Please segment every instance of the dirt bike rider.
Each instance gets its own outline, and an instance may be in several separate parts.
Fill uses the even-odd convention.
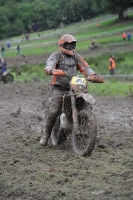
[[[51,54],[51,55],[46,62],[46,66],[44,69],[47,75],[53,75],[51,84],[52,86],[51,105],[50,105],[46,120],[44,131],[44,134],[41,139],[40,142],[41,145],[46,146],[49,139],[55,122],[60,110],[63,95],[67,92],[69,92],[69,81],[70,81],[67,77],[68,74],[77,74],[77,71],[79,71],[86,76],[89,81],[96,83],[102,83],[104,82],[103,78],[98,77],[96,73],[92,70],[88,64],[80,55],[75,53],[76,44],[77,40],[71,35],[70,34],[66,34],[66,35],[61,36],[58,42],[59,48],[61,52],[55,52]]]
[[[91,43],[90,48],[93,49],[98,48],[98,44],[96,43],[94,39],[93,39]]]

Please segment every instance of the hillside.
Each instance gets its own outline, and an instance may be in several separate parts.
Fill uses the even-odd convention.
[[[78,53],[85,58],[91,57],[95,57],[109,53],[110,54],[120,53],[131,52],[133,49],[133,44],[131,43],[125,43],[121,42],[123,43],[111,45],[110,45],[106,47],[102,47],[102,46],[97,49],[93,50],[87,49],[88,50],[77,51],[77,53]],[[27,56],[23,56],[23,55],[11,57],[10,58],[6,58],[6,60],[8,64],[8,66],[16,66],[20,65],[20,66],[28,64],[37,64],[37,63],[41,64],[45,63],[47,59],[50,55],[50,53],[46,53],[45,55],[39,55],[33,56],[35,55]]]
[[[101,17],[88,20],[58,29],[46,30],[48,31],[34,33],[30,34],[30,38],[29,42],[25,41],[21,43],[21,36],[12,38],[9,38],[12,45],[9,51],[6,52],[6,59],[9,66],[14,66],[19,64],[23,65],[26,63],[32,64],[41,63],[45,62],[49,55],[54,51],[58,51],[57,44],[59,37],[60,36],[67,33],[72,34],[76,37],[78,41],[76,51],[80,54],[85,58],[93,56],[98,56],[103,54],[131,52],[133,49],[133,40],[129,41],[123,41],[121,36],[124,31],[129,32],[133,35],[133,21],[132,19],[126,22],[121,22],[119,23],[116,21],[117,17],[116,15],[106,15]],[[90,50],[89,47],[92,39],[95,39],[98,44],[99,44],[99,48],[94,50]],[[16,55],[16,47],[19,43],[21,50],[21,55]],[[101,26],[98,30],[96,26],[97,22],[101,24]],[[6,43],[1,41],[1,45]]]

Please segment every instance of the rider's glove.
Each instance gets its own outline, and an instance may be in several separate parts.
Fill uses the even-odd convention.
[[[67,77],[68,75],[66,71],[57,69],[53,69],[49,71],[49,75],[54,75],[60,77]]]
[[[103,83],[104,82],[104,78],[102,77],[100,77],[96,74],[94,74],[89,76],[88,75],[87,80],[93,83]]]

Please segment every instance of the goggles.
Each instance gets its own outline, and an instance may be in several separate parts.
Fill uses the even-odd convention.
[[[65,43],[63,44],[63,48],[67,49],[68,50],[72,50],[76,48],[76,42],[72,42],[70,43]]]

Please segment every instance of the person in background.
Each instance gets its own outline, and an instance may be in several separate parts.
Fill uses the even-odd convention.
[[[1,48],[2,55],[4,58],[5,53],[5,49],[3,45]]]
[[[77,41],[76,38],[69,34],[64,34],[66,35],[61,36],[59,40],[58,39],[58,44],[60,51],[61,52],[55,52],[50,55],[46,62],[46,66],[44,70],[47,75],[52,75],[51,90],[52,88],[51,102],[47,116],[45,125],[44,130],[44,134],[41,139],[40,142],[41,145],[46,146],[49,138],[50,138],[52,129],[53,127],[60,110],[63,95],[67,92],[69,92],[70,88],[68,76],[70,74],[75,74],[79,71],[85,76],[86,76],[87,80],[92,82],[95,83],[104,83],[104,78],[100,77],[91,69],[89,65],[79,54],[75,53],[76,45]]]
[[[29,35],[30,37],[29,33],[26,33],[25,36],[26,41],[29,41]]]
[[[131,39],[131,34],[129,33],[127,33],[127,38],[129,42]]]
[[[100,23],[96,24],[97,28],[100,28],[100,24],[98,24]]]
[[[123,32],[122,37],[124,41],[126,41],[127,35],[125,32]]]
[[[18,44],[17,49],[17,53],[20,54],[20,46]]]
[[[22,37],[21,42],[23,42],[25,38],[24,32],[21,37],[21,39]]]
[[[12,46],[11,45],[10,41],[7,41],[7,47],[8,49]]]
[[[109,62],[108,68],[111,76],[112,75],[113,75],[115,71],[116,66],[115,62],[115,58],[114,55],[111,55],[108,62]]]

